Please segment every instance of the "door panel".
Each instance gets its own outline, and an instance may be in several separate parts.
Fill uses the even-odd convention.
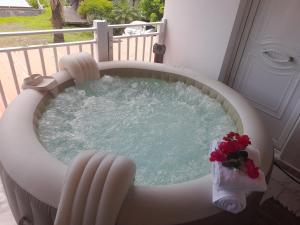
[[[263,53],[259,55],[249,53],[242,62],[242,63],[238,72],[243,75],[237,79],[233,87],[240,92],[253,103],[254,106],[260,110],[280,120],[283,114],[283,113],[299,82],[299,74],[294,67],[285,65],[273,65],[261,56]]]
[[[300,97],[300,26],[300,0],[262,0],[259,7],[245,48],[233,82],[233,88],[237,90],[242,94],[256,107],[266,123],[269,131],[273,139],[274,147],[279,150],[287,146],[286,142],[300,113],[296,107]]]

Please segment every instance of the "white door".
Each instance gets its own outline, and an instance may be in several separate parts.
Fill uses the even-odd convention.
[[[300,146],[294,146],[294,149],[286,149],[288,139],[300,114],[300,86],[299,82],[300,78],[300,0],[262,0],[257,11],[249,37],[232,85],[235,89],[247,98],[259,111],[268,126],[268,131],[271,135],[275,148],[280,151],[285,151],[284,155],[288,155],[288,151],[297,151],[298,161],[298,165],[293,165],[300,169]]]

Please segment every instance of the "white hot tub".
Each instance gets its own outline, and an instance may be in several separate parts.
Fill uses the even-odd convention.
[[[0,138],[1,148],[0,152],[1,166],[1,176],[14,217],[18,222],[22,217],[36,225],[47,225],[53,224],[60,197],[67,166],[49,154],[44,148],[37,137],[36,130],[36,122],[40,117],[51,95],[47,92],[43,93],[29,89],[22,92],[9,106],[2,117],[0,125]],[[118,215],[117,224],[124,225],[132,225],[213,224],[220,223],[224,224],[241,221],[246,225],[259,202],[261,194],[251,193],[247,199],[247,208],[242,213],[235,215],[224,212],[214,206],[211,199],[211,174],[191,181],[177,184],[156,186],[149,186],[133,185],[130,189]],[[149,77],[165,80],[169,82],[181,81],[200,89],[206,94],[217,100],[234,121],[239,133],[244,133],[250,136],[254,147],[260,150],[261,156],[261,168],[266,175],[270,173],[273,157],[271,142],[254,108],[239,94],[225,85],[200,74],[187,70],[175,68],[161,64],[153,64],[133,62],[103,62],[98,64],[100,76],[107,74],[114,76],[137,77]],[[67,71],[63,70],[53,75],[58,82],[58,88],[60,92],[75,83]]]

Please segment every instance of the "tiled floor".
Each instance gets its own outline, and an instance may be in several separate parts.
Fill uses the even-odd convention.
[[[0,182],[0,224],[3,225],[16,225],[16,222],[15,222],[10,210],[8,204],[6,197],[4,193],[3,187],[1,181]]]
[[[298,217],[300,216],[300,185],[293,181],[280,170],[275,166],[274,166],[270,182],[269,181],[268,189],[263,198],[262,203],[268,199],[272,197],[280,202]],[[10,211],[3,189],[1,182],[0,184],[0,224],[3,225],[16,225],[16,224]]]
[[[300,217],[300,185],[295,182],[291,179],[279,169],[275,166],[273,168],[272,175],[270,181],[268,185],[268,189],[264,196],[262,200],[262,202],[269,198],[273,197],[273,198],[277,200],[281,203],[286,207],[287,207],[289,211],[293,212],[295,215]]]

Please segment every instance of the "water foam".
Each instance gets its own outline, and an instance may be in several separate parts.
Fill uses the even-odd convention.
[[[210,169],[210,164],[208,160],[209,143],[214,139],[222,137],[227,132],[236,130],[234,123],[217,101],[202,93],[196,88],[180,82],[170,83],[161,80],[142,78],[122,78],[105,76],[101,79],[96,81],[90,81],[80,88],[71,87],[67,89],[51,101],[39,122],[39,134],[41,142],[50,153],[60,160],[68,164],[80,151],[87,150],[105,151],[126,156],[134,160],[137,166],[136,183],[150,185],[171,184],[178,183],[198,178],[209,173]]]

